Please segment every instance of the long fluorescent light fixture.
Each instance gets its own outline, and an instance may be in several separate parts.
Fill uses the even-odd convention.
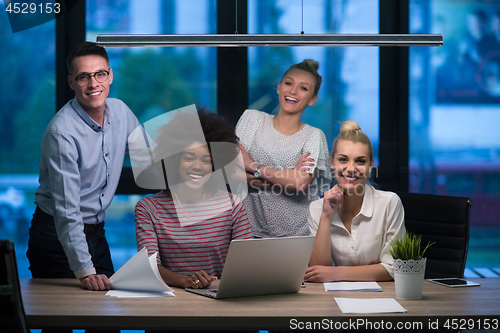
[[[106,34],[101,34],[96,36],[96,43],[102,46],[113,47],[177,47],[181,46],[198,47],[238,47],[261,46],[439,46],[443,44],[443,40],[442,35],[438,34],[237,34],[172,35]]]

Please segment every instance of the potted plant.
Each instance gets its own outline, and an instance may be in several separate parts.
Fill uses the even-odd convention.
[[[390,240],[389,249],[394,261],[393,265],[396,294],[396,298],[409,299],[422,299],[423,284],[426,262],[424,255],[426,251],[433,243],[429,242],[422,250],[421,241],[421,236],[410,232]]]

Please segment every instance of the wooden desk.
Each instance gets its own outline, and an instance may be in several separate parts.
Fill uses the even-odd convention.
[[[357,328],[365,328],[370,323],[381,328],[397,328],[397,325],[414,325],[410,328],[419,328],[428,329],[429,323],[438,322],[440,326],[445,325],[447,319],[455,319],[455,325],[474,325],[461,328],[484,328],[486,322],[500,330],[500,279],[475,279],[480,283],[481,287],[451,288],[424,281],[423,300],[396,300],[406,309],[408,313],[394,314],[342,314],[333,297],[366,298],[395,298],[394,282],[379,283],[384,292],[325,292],[322,284],[307,283],[300,293],[216,300],[189,293],[176,288],[175,297],[147,298],[118,298],[105,296],[105,292],[88,291],[81,289],[76,279],[21,279],[21,287],[26,315],[31,328],[65,327],[78,329],[89,328],[145,329],[162,328],[235,328],[258,329],[288,329],[308,325],[328,325],[334,328],[352,328],[353,323],[365,325]]]

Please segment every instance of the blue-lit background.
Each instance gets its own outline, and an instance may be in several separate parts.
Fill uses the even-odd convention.
[[[410,33],[443,33],[444,45],[438,48],[410,48],[410,191],[472,197],[474,203],[471,213],[471,237],[467,268],[500,268],[500,137],[498,127],[500,123],[500,47],[495,35],[500,29],[494,14],[500,10],[500,4],[491,1],[411,0],[410,5]],[[29,222],[34,211],[34,193],[38,185],[37,177],[43,131],[55,112],[55,21],[13,34],[4,7],[0,4],[0,101],[0,237],[15,240],[20,277],[30,277],[26,253]],[[377,155],[379,138],[379,53],[376,47],[323,48],[319,47],[248,48],[249,107],[272,112],[277,104],[276,86],[284,71],[292,64],[309,57],[319,61],[323,84],[317,103],[306,110],[302,120],[325,131],[330,146],[343,120],[354,118],[371,138]],[[217,103],[216,48],[109,48],[108,52],[115,77],[110,95],[124,100],[143,122],[167,111],[197,102],[215,111]],[[87,40],[94,41],[98,33],[199,34],[216,33],[216,4],[214,0],[123,0],[117,1],[87,0]],[[299,33],[303,28],[306,33],[378,33],[378,2],[370,0],[309,0],[304,2],[304,18],[302,27],[302,0],[248,0],[248,33]],[[118,268],[136,252],[133,210],[140,196],[117,195],[106,214],[106,227],[115,267]]]
[[[438,33],[443,35],[444,45],[438,48],[410,48],[409,120],[410,124],[410,191],[416,192],[469,197],[474,201],[471,210],[471,235],[467,266],[481,272],[484,267],[500,272],[500,134],[498,127],[500,120],[500,4],[496,1],[463,1],[441,0],[428,1],[412,0],[410,4],[410,33]],[[472,278],[472,272],[466,271]]]

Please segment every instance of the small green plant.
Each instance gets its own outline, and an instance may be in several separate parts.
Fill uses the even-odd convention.
[[[434,244],[429,241],[426,247],[421,251],[421,235],[417,235],[413,233],[409,232],[404,235],[398,237],[391,240],[389,245],[389,249],[390,253],[394,259],[408,260],[412,259],[414,260],[418,260],[422,259],[426,251],[430,246]]]

